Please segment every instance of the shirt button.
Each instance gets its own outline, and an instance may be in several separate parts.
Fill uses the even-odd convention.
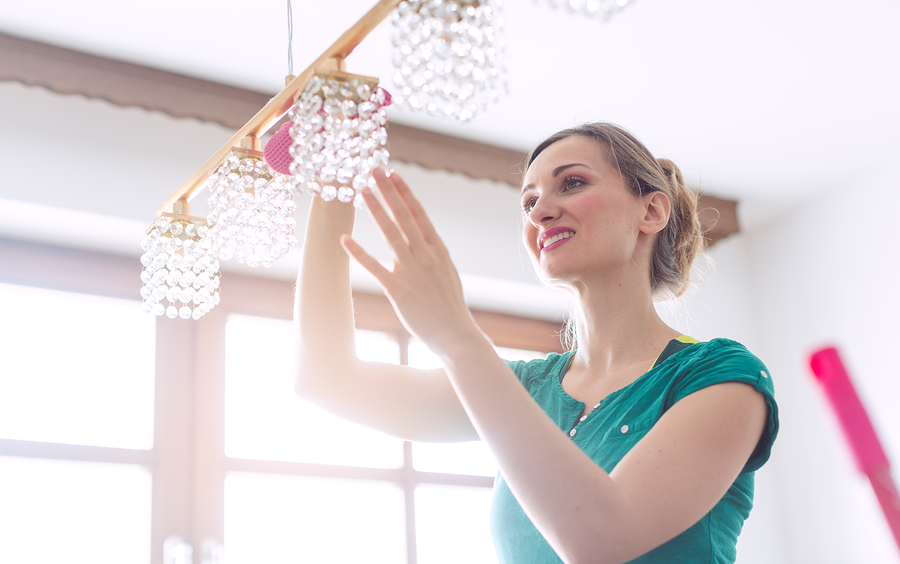
[[[587,417],[587,415],[583,415],[579,420],[581,422],[585,421]]]
[[[570,437],[574,437],[576,434],[578,429],[574,428],[570,430],[569,435]]]
[[[596,409],[600,407],[601,406],[601,402],[599,402],[594,405],[593,409]]]
[[[761,371],[760,374],[763,378],[768,378],[768,374],[764,371]]]
[[[623,425],[620,429],[621,433],[624,434],[628,432],[629,428],[629,426],[627,425]]]

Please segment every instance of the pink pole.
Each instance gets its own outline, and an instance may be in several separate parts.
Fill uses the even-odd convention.
[[[830,346],[813,353],[810,358],[810,366],[827,397],[838,419],[855,461],[857,468],[868,477],[899,549],[900,549],[900,495],[891,476],[889,462],[868,416],[853,386],[836,349]]]

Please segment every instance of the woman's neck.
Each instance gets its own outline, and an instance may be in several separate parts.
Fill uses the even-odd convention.
[[[577,330],[577,349],[576,362],[583,367],[590,367],[593,373],[617,373],[623,368],[647,362],[648,367],[671,339],[678,337],[680,333],[667,325],[657,314],[648,283],[645,287],[637,285],[609,284],[598,287],[582,286],[576,290],[576,302],[575,319]]]

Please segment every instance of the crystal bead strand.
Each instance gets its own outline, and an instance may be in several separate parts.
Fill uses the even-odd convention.
[[[251,267],[263,266],[269,267],[293,248],[296,244],[294,211],[296,207],[290,187],[284,184],[282,175],[274,174],[265,163],[261,154],[242,149],[235,149],[224,161],[212,176],[208,184],[207,218],[211,226],[209,236],[212,242],[211,254],[222,261],[234,259]]]
[[[504,74],[500,61],[503,48],[499,33],[502,27],[502,19],[499,10],[502,0],[407,0],[400,3],[392,18],[392,61],[396,69],[393,80],[398,89],[395,99],[398,104],[407,104],[410,108],[466,122],[498,100],[502,90],[506,89]]]
[[[140,259],[144,268],[141,274],[143,285],[140,292],[143,299],[143,310],[159,316],[166,314],[169,318],[198,319],[219,303],[219,262],[210,255],[211,242],[208,236],[209,229],[205,220],[188,216],[165,213],[154,222],[142,242],[144,253]]]
[[[536,3],[544,3],[556,8],[563,8],[573,13],[586,15],[592,17],[599,17],[607,21],[626,7],[634,4],[634,0],[532,0]]]
[[[377,167],[387,168],[389,156],[386,131],[387,115],[384,107],[390,104],[390,96],[373,82],[347,76],[341,77],[317,75],[313,77],[292,109],[292,124],[288,132],[293,140],[289,148],[292,183],[298,192],[306,192],[328,201],[336,199],[361,205],[361,191],[368,184],[374,184],[370,173]]]

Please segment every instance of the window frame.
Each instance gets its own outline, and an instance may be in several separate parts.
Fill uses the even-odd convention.
[[[198,321],[158,317],[156,327],[154,438],[150,451],[0,439],[0,456],[133,464],[146,468],[152,474],[151,563],[161,562],[164,539],[176,535],[193,546],[199,562],[206,562],[206,555],[200,553],[206,539],[224,540],[224,483],[228,471],[386,481],[398,484],[405,491],[407,562],[416,564],[414,492],[417,484],[492,487],[494,478],[416,471],[412,464],[412,443],[404,442],[404,465],[397,469],[375,469],[292,462],[232,458],[225,455],[225,325],[229,315],[236,314],[290,320],[293,314],[293,282],[226,272],[221,275],[220,304]],[[141,265],[139,259],[0,238],[0,282],[93,295],[139,300]],[[473,309],[473,317],[497,346],[562,353],[559,323]],[[362,292],[353,292],[355,327],[391,334],[400,346],[402,364],[406,364],[410,337],[385,296]]]

